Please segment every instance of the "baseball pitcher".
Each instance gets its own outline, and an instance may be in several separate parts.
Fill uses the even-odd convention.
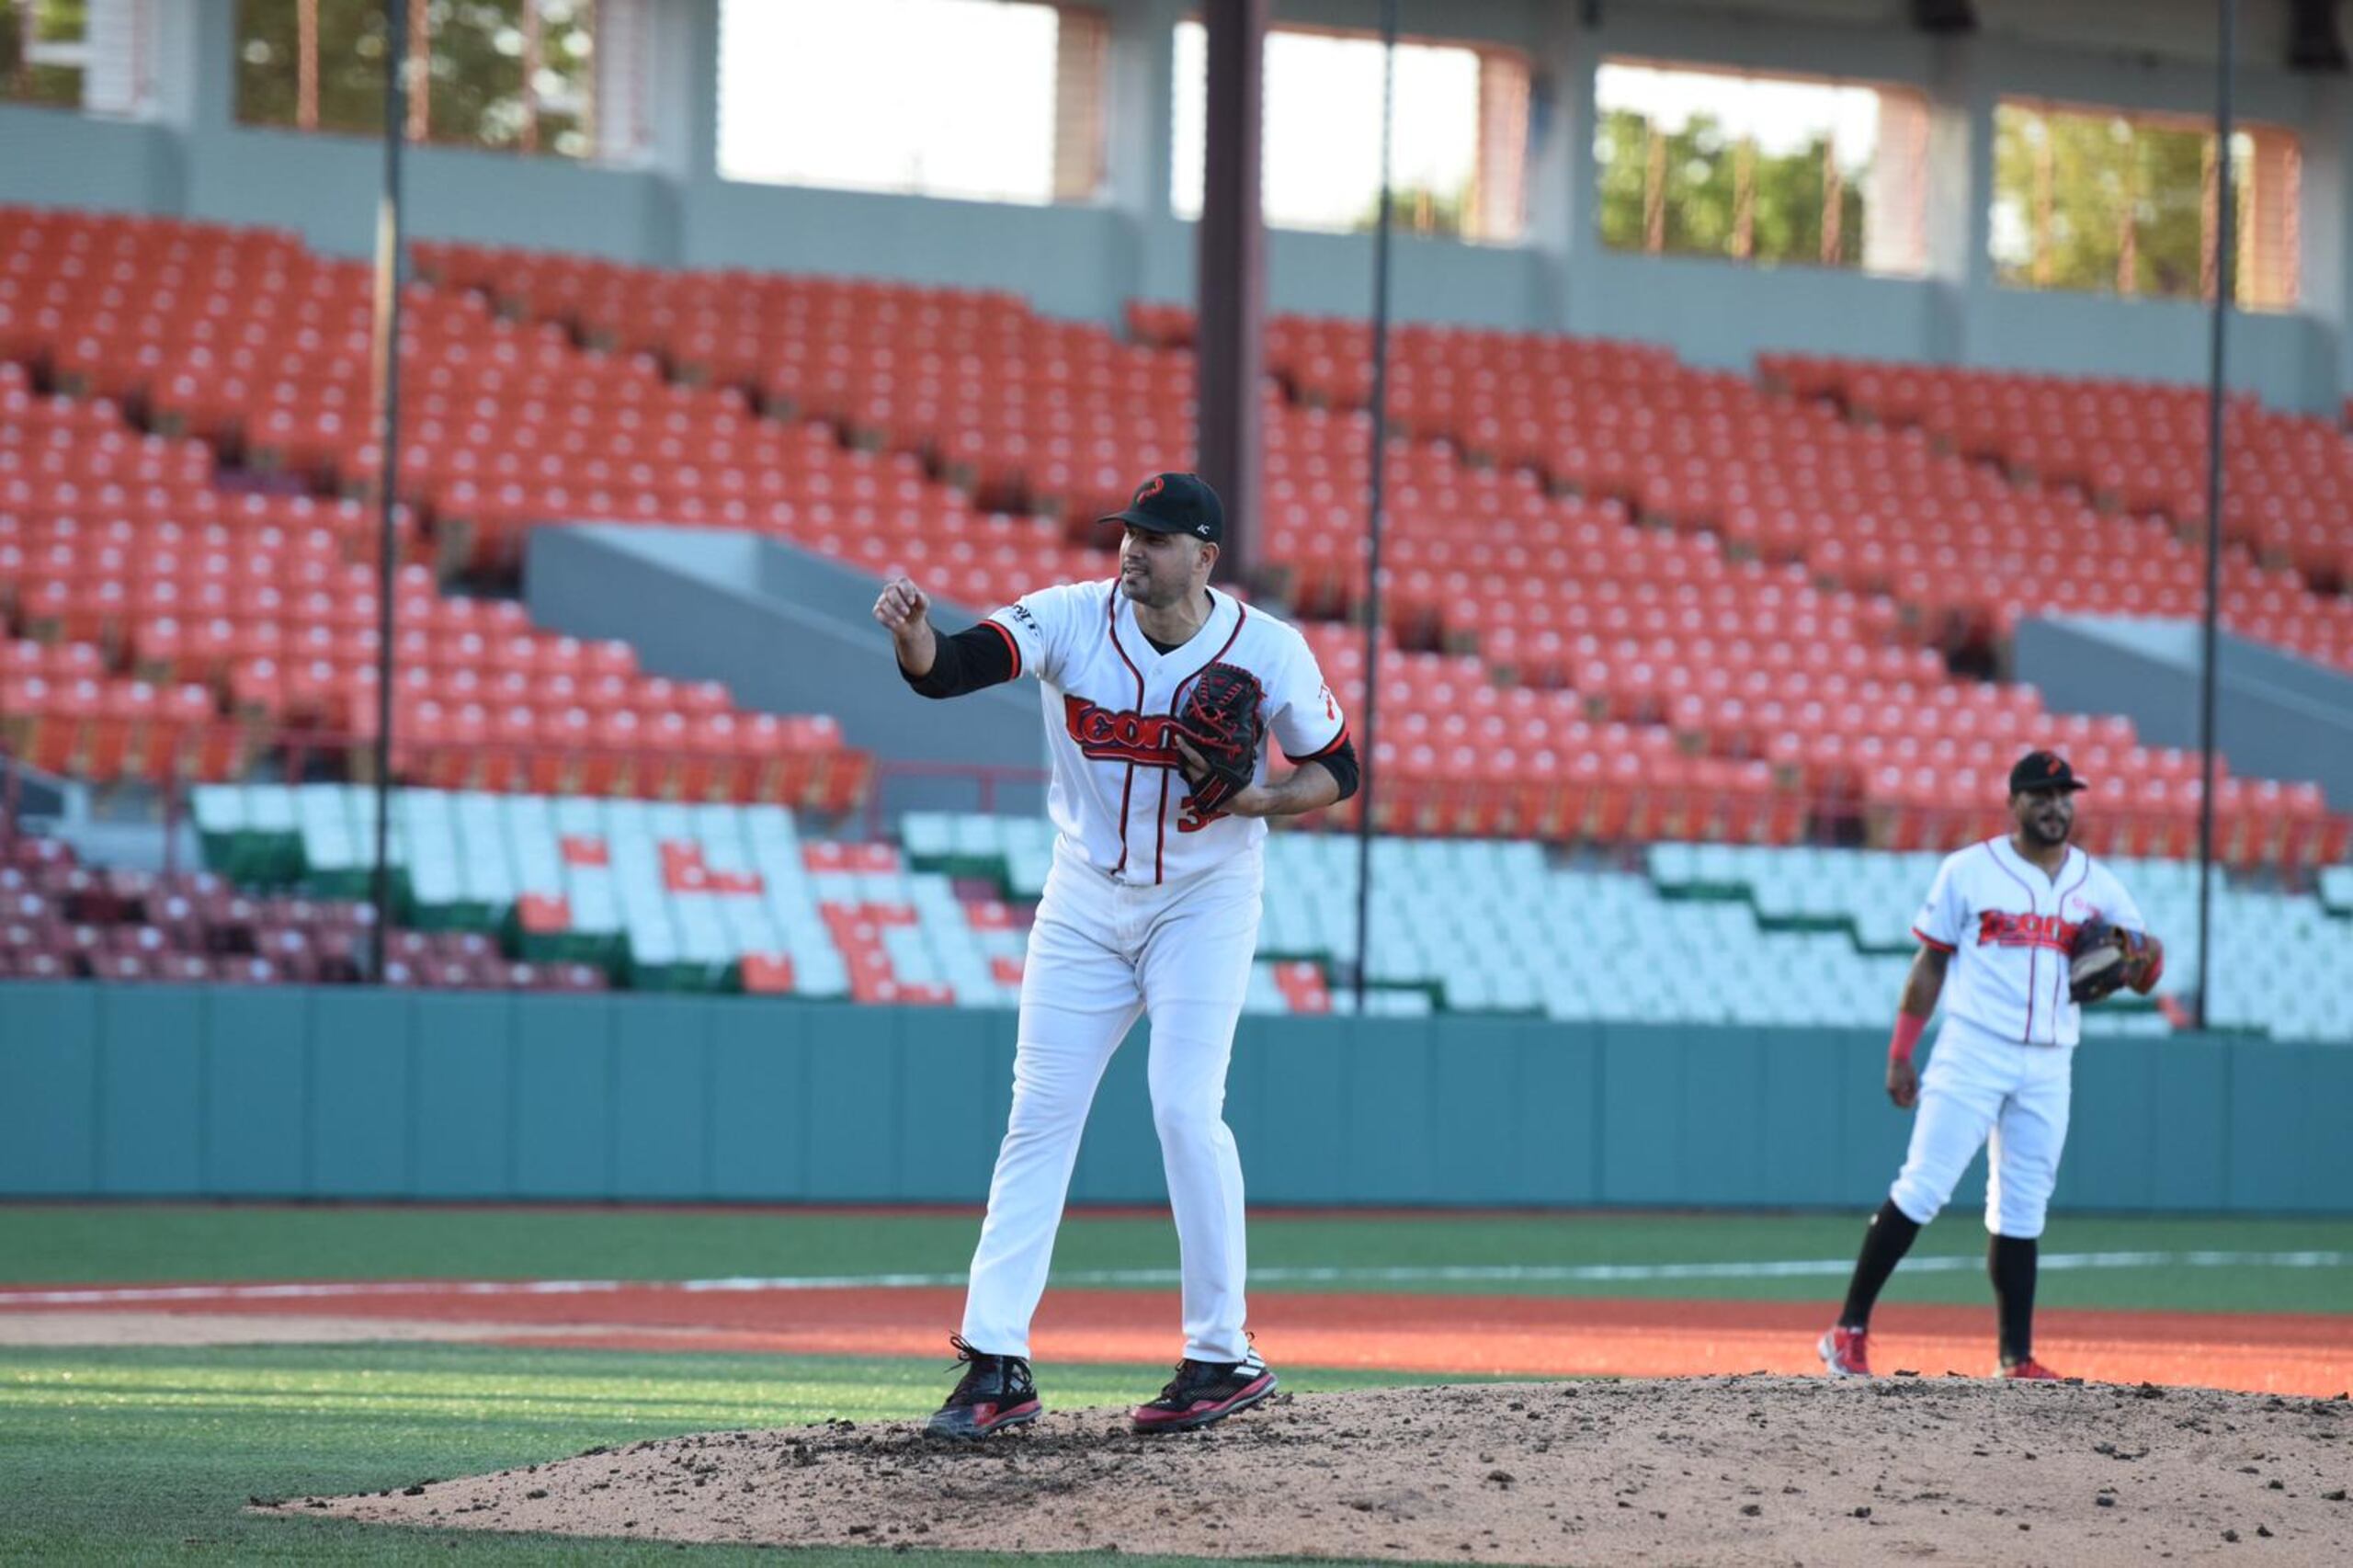
[[[1997,1306],[2000,1378],[2046,1380],[2059,1376],[2033,1358],[2031,1335],[2039,1244],[2068,1127],[2072,1054],[2080,1036],[2080,1007],[2127,985],[2146,995],[2163,975],[2163,950],[2131,896],[2107,867],[2071,845],[2075,793],[2086,787],[2062,756],[2036,750],[2012,768],[2008,799],[2015,830],[1957,852],[1944,860],[1913,926],[1920,946],[1907,979],[1891,1044],[1885,1084],[1896,1107],[1917,1111],[1906,1158],[1888,1197],[1870,1222],[1843,1310],[1817,1347],[1832,1375],[1869,1377],[1868,1323],[1876,1297],[1922,1228],[1938,1213],[1979,1147],[1990,1143],[1988,1267]],[[1913,1052],[1950,975],[1947,1018],[1924,1076],[1914,1069]]]
[[[1029,1363],[1030,1323],[1044,1286],[1085,1120],[1108,1060],[1140,1014],[1151,1015],[1150,1092],[1181,1255],[1184,1358],[1162,1394],[1131,1413],[1140,1432],[1203,1426],[1267,1397],[1277,1381],[1245,1335],[1244,1186],[1235,1142],[1222,1116],[1228,1061],[1257,940],[1267,818],[1309,812],[1348,797],[1359,777],[1346,722],[1306,642],[1292,627],[1208,586],[1223,533],[1220,499],[1198,475],[1165,472],[1145,482],[1113,520],[1124,526],[1118,578],[1034,591],[953,637],[933,631],[926,594],[906,577],[887,584],[874,607],[907,681],[925,697],[950,698],[1028,675],[1040,680],[1051,767],[1047,811],[1057,830],[1053,862],[1029,938],[1021,992],[1012,1109],[996,1163],[956,1346],[964,1372],[926,1430],[937,1437],[975,1439],[1042,1413]],[[1295,767],[1279,780],[1267,773],[1268,735]]]

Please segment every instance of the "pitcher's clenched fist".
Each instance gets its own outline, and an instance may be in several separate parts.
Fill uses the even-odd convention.
[[[873,608],[873,617],[892,635],[901,665],[912,676],[927,675],[935,659],[934,635],[928,620],[930,603],[926,595],[907,576],[892,578],[885,585]]]
[[[897,637],[913,624],[926,620],[929,605],[928,597],[909,577],[900,576],[886,583],[873,609],[874,618]]]

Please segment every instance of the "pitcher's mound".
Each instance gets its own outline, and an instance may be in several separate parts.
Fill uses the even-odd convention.
[[[288,1499],[277,1510],[400,1523],[685,1541],[1515,1562],[1836,1563],[2151,1564],[2245,1551],[2248,1563],[2353,1563],[2353,1403],[2207,1391],[1894,1378],[1867,1383],[1756,1377],[1597,1383],[1447,1386],[1283,1397],[1198,1434],[1139,1437],[1119,1410],[1078,1410],[967,1447],[926,1440],[911,1424],[832,1425],[638,1443],[520,1471],[354,1497]]]

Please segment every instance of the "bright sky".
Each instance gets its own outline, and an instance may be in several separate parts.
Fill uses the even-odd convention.
[[[1268,221],[1290,227],[1350,228],[1374,200],[1378,190],[1382,51],[1376,40],[1275,32],[1266,41],[1262,198]],[[1396,53],[1392,186],[1449,192],[1467,185],[1476,168],[1479,58],[1469,49],[1405,44]],[[1198,216],[1202,195],[1207,37],[1199,23],[1187,21],[1176,28],[1171,203],[1178,216]]]
[[[756,181],[901,190],[974,199],[1042,203],[1051,199],[1056,16],[1049,6],[931,0],[723,0],[721,28],[719,163],[722,177]]]
[[[729,178],[1040,203],[1051,199],[1057,17],[1050,6],[992,0],[722,0],[719,143],[720,173]],[[1277,31],[1267,41],[1265,203],[1268,221],[1291,227],[1347,229],[1373,202],[1378,176],[1381,52],[1376,40]],[[1879,141],[1879,95],[1872,87],[1775,81],[1608,62],[1597,74],[1597,107],[1639,108],[1670,131],[1704,110],[1769,153],[1792,151],[1824,130],[1835,130],[1842,163],[1860,169]],[[1405,44],[1397,51],[1393,184],[1451,192],[1468,184],[1477,163],[1479,57],[1469,48]],[[1199,22],[1185,21],[1176,29],[1171,203],[1179,216],[1198,215],[1201,195],[1206,37]]]

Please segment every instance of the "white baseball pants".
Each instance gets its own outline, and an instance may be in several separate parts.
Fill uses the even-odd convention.
[[[2041,1235],[2065,1140],[2070,1109],[2073,1047],[2028,1044],[2003,1038],[1961,1019],[1947,1019],[1925,1071],[1907,1156],[1889,1195],[1904,1215],[1924,1225],[1937,1216],[1979,1147],[1990,1143],[1985,1220],[1989,1233],[2028,1240]]]
[[[1149,1092],[1180,1247],[1185,1358],[1226,1363],[1246,1357],[1244,1184],[1234,1139],[1222,1118],[1228,1063],[1256,942],[1261,910],[1262,855],[1245,853],[1178,882],[1131,887],[1058,852],[1029,941],[1022,987],[1012,1108],[970,1278],[962,1336],[980,1352],[1029,1358],[1030,1323],[1043,1290],[1083,1129],[1100,1079],[1112,1055],[1140,1014],[1151,1017]]]

